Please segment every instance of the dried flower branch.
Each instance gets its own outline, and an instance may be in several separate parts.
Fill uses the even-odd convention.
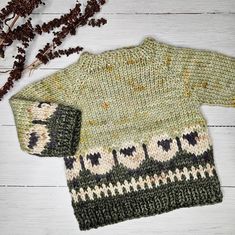
[[[1,57],[4,57],[4,49],[6,45],[10,45],[14,39],[10,40],[10,39],[12,35],[12,29],[16,22],[20,17],[26,17],[32,13],[34,9],[38,8],[40,6],[38,5],[46,4],[39,0],[12,0],[1,10],[0,15],[0,53]],[[7,32],[3,32],[4,22],[8,27],[8,28]],[[10,26],[7,25],[7,22],[12,19],[13,17],[13,20]],[[18,27],[18,32],[20,32],[19,28]]]
[[[13,65],[13,69],[11,70],[7,81],[3,86],[0,91],[0,97],[2,98],[8,91],[12,86],[13,88],[14,81],[16,81],[20,79],[22,75],[23,69],[24,71],[25,57],[25,48],[27,47],[26,45],[22,47],[18,47],[18,53],[16,57],[15,57],[16,59]]]
[[[21,1],[15,0],[11,0],[1,11],[0,15],[0,19],[2,20],[7,19],[8,16],[13,13],[22,17],[26,17],[26,16],[31,14],[35,8],[36,8],[41,4],[46,4],[39,0],[19,0]]]
[[[102,18],[96,19],[94,17],[101,9],[102,5],[107,1],[103,0],[88,0],[82,10],[81,5],[78,1],[72,10],[71,8],[68,13],[40,25],[32,26],[32,20],[30,16],[34,9],[36,9],[41,4],[46,5],[40,0],[24,0],[25,4],[22,4],[22,0],[11,0],[6,7],[1,10],[0,15],[0,54],[4,55],[5,50],[16,40],[22,44],[17,50],[17,55],[15,56],[15,60],[13,64],[13,68],[10,72],[7,81],[1,89],[0,87],[0,100],[13,86],[15,81],[21,79],[23,72],[28,69],[31,71],[42,64],[46,64],[50,61],[65,55],[68,56],[75,53],[79,54],[84,49],[78,45],[77,47],[65,49],[56,49],[61,46],[65,38],[71,35],[75,35],[78,28],[86,25],[94,27],[99,27],[107,23],[106,19]],[[28,49],[30,43],[38,36],[42,35],[44,33],[52,33],[54,36],[51,42],[45,44],[43,48],[38,50],[34,60],[30,65],[25,66],[27,47]],[[13,28],[16,22],[21,17],[26,19],[25,23]],[[8,28],[7,32],[3,31],[4,24],[8,26]],[[12,20],[10,26],[6,23],[11,20]],[[27,6],[25,8],[21,6]]]
[[[76,35],[76,30],[79,26],[90,25],[99,27],[107,23],[106,19],[102,18],[96,20],[94,19],[89,19],[101,10],[101,5],[105,4],[105,0],[96,1],[98,0],[88,0],[85,8],[84,13],[81,13],[81,6],[80,2],[75,5],[74,9],[70,10],[70,13],[66,14],[57,20],[53,20],[42,26],[41,29],[44,32],[48,32],[53,29],[62,26],[61,30],[54,32],[55,37],[53,39],[51,44],[47,43],[43,50],[39,50],[39,52],[36,56],[42,63],[46,64],[48,61],[61,56],[61,55],[65,54],[69,54],[65,50],[63,54],[61,49],[55,53],[52,53],[54,49],[62,44],[63,39],[70,35]],[[77,47],[69,50],[70,54],[75,53],[79,53],[82,49],[81,47]],[[39,26],[36,27],[39,29]]]

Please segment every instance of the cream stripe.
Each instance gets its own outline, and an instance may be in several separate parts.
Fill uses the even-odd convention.
[[[169,170],[167,174],[163,172],[159,175],[155,174],[151,177],[147,175],[144,180],[141,176],[137,180],[132,177],[129,183],[126,179],[122,185],[119,181],[115,186],[111,182],[107,185],[104,184],[100,187],[96,185],[93,190],[89,187],[85,191],[82,187],[77,193],[73,188],[71,192],[74,202],[78,202],[79,200],[86,201],[87,195],[90,200],[94,200],[94,194],[98,198],[102,198],[101,193],[103,193],[105,197],[109,197],[108,191],[113,196],[118,195],[122,195],[126,193],[132,192],[130,187],[132,187],[134,191],[138,191],[138,185],[142,190],[149,189],[153,188],[153,184],[156,187],[160,185],[161,180],[163,184],[167,184],[167,178],[171,182],[175,182],[175,176],[177,179],[177,181],[183,181],[182,176],[186,176],[186,180],[189,180],[191,174],[193,177],[193,179],[198,179],[197,173],[199,173],[202,178],[206,178],[205,172],[209,173],[209,177],[214,176],[213,172],[214,166],[212,166],[208,162],[204,168],[200,165],[196,169],[193,165],[189,171],[185,166],[182,171],[177,168],[174,173]],[[124,188],[126,191],[125,193]]]

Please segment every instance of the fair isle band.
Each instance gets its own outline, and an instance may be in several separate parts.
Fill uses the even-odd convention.
[[[70,157],[72,161],[71,167],[66,169],[66,174],[67,180],[72,180],[78,176],[84,169],[89,170],[93,174],[103,175],[111,171],[115,165],[120,164],[129,169],[135,170],[139,168],[146,158],[151,158],[156,161],[161,162],[166,162],[174,158],[179,151],[184,151],[187,153],[193,154],[197,156],[202,154],[206,151],[212,146],[212,142],[208,132],[204,130],[201,130],[199,125],[195,125],[185,129],[179,137],[173,138],[165,134],[158,136],[154,136],[150,139],[149,143],[135,143],[130,141],[126,143],[120,145],[119,149],[114,149],[110,152],[102,147],[96,148],[96,149],[78,157]]]
[[[108,185],[102,184],[101,186],[97,185],[93,188],[87,187],[87,189],[80,188],[78,192],[74,189],[71,190],[72,198],[76,204],[80,200],[84,201],[89,200],[94,200],[97,198],[113,196],[120,195],[131,192],[131,188],[136,191],[147,189],[151,189],[160,185],[165,184],[172,182],[186,180],[190,180],[192,175],[193,180],[197,180],[199,178],[206,178],[206,172],[210,178],[214,176],[213,170],[216,168],[212,165],[206,163],[206,167],[202,167],[200,164],[198,168],[192,166],[190,170],[185,167],[181,170],[177,169],[173,172],[169,170],[167,174],[163,172],[159,175],[155,174],[152,176],[148,176],[148,175],[143,178],[140,175],[137,180],[132,177],[130,181],[125,180],[122,185],[119,181],[115,184],[109,183]]]

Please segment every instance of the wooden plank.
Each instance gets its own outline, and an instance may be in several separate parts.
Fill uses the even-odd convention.
[[[42,158],[24,153],[19,146],[16,130],[14,126],[0,126],[0,177],[0,185],[20,185],[39,186],[37,185],[46,186],[65,186],[66,184],[64,170],[63,159],[57,158]],[[215,162],[222,185],[227,186],[235,186],[235,173],[234,169],[235,161],[234,155],[235,149],[235,128],[228,127],[224,128],[212,127],[209,129],[214,145]]]
[[[202,112],[203,115],[207,121],[207,124],[210,126],[235,126],[235,108],[230,107],[228,108],[216,106],[202,105],[200,108]]]
[[[134,0],[114,0],[106,2],[108,3],[103,7],[102,13],[123,13],[127,14],[144,13],[226,13],[230,13],[234,12],[235,4],[233,0],[225,0],[221,1],[217,0],[206,0],[208,1],[200,0],[196,1],[180,0],[172,0],[168,1],[162,0],[150,0],[146,1]],[[66,0],[66,8],[63,0],[51,0],[46,2],[46,7],[42,6],[34,12],[44,13],[46,14],[51,13],[55,14],[68,12],[68,9],[72,8],[75,4],[75,0]],[[5,5],[8,0],[2,0],[0,3],[0,9]],[[80,1],[78,2],[85,2],[84,0]]]
[[[231,56],[235,55],[234,39],[235,37],[235,26],[233,23],[235,20],[235,15],[121,15],[111,15],[107,16],[108,24],[100,28],[96,28],[86,27],[79,29],[77,36],[72,36],[65,41],[64,48],[74,47],[75,46],[80,45],[84,47],[86,51],[93,53],[99,53],[104,51],[137,44],[141,43],[144,37],[149,36],[155,37],[157,40],[178,46],[190,47],[200,49],[214,50]],[[43,48],[45,44],[51,40],[51,35],[44,35],[44,37],[38,38],[32,44],[29,49],[30,53],[28,56],[28,63],[33,61],[37,53],[38,49]],[[65,56],[54,60],[45,66],[40,67],[42,68],[63,68],[69,64],[78,60],[78,55],[72,55],[69,59]],[[11,68],[13,60],[12,56],[15,52],[15,47],[10,47],[7,51],[5,60],[1,60],[0,68],[2,69]],[[46,21],[48,20],[53,16],[49,15],[38,15],[33,22]],[[6,74],[0,74],[2,78],[6,77]]]
[[[27,235],[35,234],[39,235],[52,234],[62,235],[67,234],[73,235],[81,233],[74,215],[70,200],[70,196],[67,188],[1,188],[0,190],[0,233],[6,235]],[[102,235],[117,234],[121,235],[132,234],[144,235],[145,234],[179,234],[183,235],[194,234],[206,235],[211,234],[235,234],[235,228],[234,224],[235,216],[235,188],[222,188],[224,196],[223,202],[213,205],[192,207],[190,208],[183,208],[159,215],[125,221],[120,223],[99,228],[87,231],[86,234]]]

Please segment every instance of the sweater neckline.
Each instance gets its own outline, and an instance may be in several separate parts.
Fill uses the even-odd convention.
[[[123,47],[105,51],[97,54],[88,52],[89,51],[84,51],[80,56],[78,61],[80,66],[80,69],[91,70],[105,66],[114,65],[123,63],[127,62],[131,60],[146,59],[151,59],[157,56],[156,51],[162,48],[167,46],[167,44],[158,41],[152,37],[145,37],[142,41],[142,42],[136,45]],[[160,53],[157,54],[160,55]]]

